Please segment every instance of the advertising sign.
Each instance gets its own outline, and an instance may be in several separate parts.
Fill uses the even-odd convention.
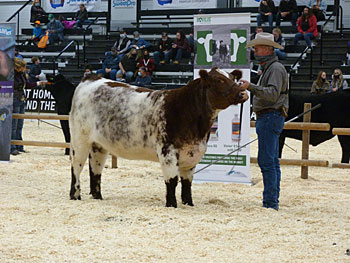
[[[243,148],[224,158],[223,157],[229,153],[239,148],[250,140],[250,103],[248,99],[244,104],[240,105],[231,106],[220,112],[212,127],[207,147],[207,151],[203,158],[196,168],[197,171],[215,161],[216,163],[194,175],[194,180],[198,182],[224,182],[251,183],[249,171],[250,167],[250,154],[249,147]],[[197,48],[197,52],[195,56],[194,71],[194,78],[197,78],[200,69],[210,70],[214,67],[218,67],[228,73],[232,72],[235,68],[241,70],[243,74],[243,79],[250,81],[250,52],[245,48],[250,35],[250,14],[206,14],[206,15],[194,15],[194,32]]]
[[[212,8],[216,8],[217,6],[217,1],[215,0],[153,0],[153,9],[157,10],[162,9],[195,9]]]
[[[101,0],[44,0],[46,1],[41,1],[44,8],[47,13],[56,13],[75,12],[79,10],[79,6],[80,4],[84,4],[87,10],[87,11],[94,12],[98,12],[102,11],[101,8]]]
[[[9,161],[10,157],[11,128],[12,124],[12,115],[13,93],[14,63],[13,62],[14,58],[15,42],[15,24],[9,23],[0,23],[0,161]]]
[[[117,31],[125,27],[130,27],[132,23],[136,22],[136,12],[137,0],[112,0],[111,11],[111,28],[113,28],[113,31]]]

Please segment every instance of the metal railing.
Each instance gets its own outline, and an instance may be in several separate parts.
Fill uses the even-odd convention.
[[[80,67],[80,59],[79,42],[77,40],[73,40],[68,44],[64,47],[64,48],[53,60],[53,76],[55,76],[56,66],[56,62],[59,57],[65,52],[66,52],[69,47],[74,43],[76,43],[77,60],[77,66],[78,70]]]
[[[88,62],[86,60],[86,33],[88,29],[89,29],[91,25],[95,24],[95,23],[99,18],[100,17],[96,17],[94,20],[89,23],[87,27],[82,30],[84,30],[83,33],[83,63],[84,63]]]
[[[31,2],[33,1],[31,0],[29,0],[23,4],[17,11],[6,20],[6,22],[10,22],[17,14],[17,30],[16,34],[17,42],[19,41],[19,34],[20,36],[19,27],[19,13]]]
[[[291,81],[293,73],[295,67],[308,51],[309,49],[310,51],[310,62],[309,73],[309,77],[312,81],[313,77],[313,48],[311,46],[307,46],[300,55],[297,59],[292,65],[289,70],[289,80],[290,86],[289,90],[290,90],[292,81]]]

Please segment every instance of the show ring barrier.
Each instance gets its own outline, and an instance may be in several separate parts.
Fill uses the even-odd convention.
[[[301,166],[301,178],[308,179],[308,166],[329,167],[329,162],[326,160],[309,160],[309,145],[310,131],[330,131],[330,124],[326,123],[311,123],[311,112],[304,115],[304,122],[289,122],[284,125],[284,129],[295,130],[301,130],[303,134],[302,147],[302,159],[280,159],[280,165],[292,165]],[[58,115],[36,114],[13,114],[11,118],[20,119],[54,120],[69,120],[69,115]],[[71,144],[67,143],[34,141],[27,141],[11,140],[11,144],[20,145],[46,147],[50,147],[69,148]],[[350,128],[335,128],[331,131],[336,135],[350,135]],[[331,168],[350,168],[350,164],[334,163]],[[112,168],[117,168],[117,158],[112,155]],[[307,103],[304,106],[304,111],[311,108],[311,104]],[[257,157],[251,157],[251,163],[257,163]],[[255,121],[250,121],[250,127],[255,127]]]

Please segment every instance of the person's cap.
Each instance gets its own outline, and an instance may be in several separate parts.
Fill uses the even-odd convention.
[[[54,16],[53,14],[49,14],[48,17],[49,21],[50,20],[55,17]]]
[[[133,34],[135,36],[139,36],[139,32],[138,31],[134,31]]]
[[[162,36],[165,37],[163,36],[167,36],[169,35],[165,32],[162,32]]]
[[[33,23],[40,25],[40,21],[38,20]]]
[[[264,32],[262,32],[257,34],[256,33],[255,39],[254,39],[247,44],[246,48],[252,47],[258,45],[272,46],[272,47],[280,49],[284,49],[284,47],[274,41],[274,37],[273,34]]]

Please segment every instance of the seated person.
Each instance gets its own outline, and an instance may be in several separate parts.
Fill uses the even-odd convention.
[[[43,35],[44,37],[44,32],[41,27],[40,22],[38,19],[34,24],[35,24],[33,29],[33,33],[31,39],[34,43],[35,43],[39,42],[42,37]]]
[[[83,24],[83,23],[87,23],[89,22],[88,17],[88,13],[86,9],[84,4],[80,4],[79,6],[79,10],[76,13],[74,19],[76,22],[74,26],[74,27],[78,27],[81,28]]]
[[[281,20],[287,21],[291,21],[292,25],[296,26],[296,22],[298,18],[298,9],[297,5],[296,0],[281,0],[279,6],[276,19],[276,27],[279,27],[281,22]]]
[[[31,10],[30,22],[33,23],[38,20],[39,21],[44,24],[48,23],[48,19],[47,14],[41,6],[40,0],[34,0],[32,5]]]
[[[332,92],[341,91],[349,89],[349,87],[347,81],[343,79],[343,75],[341,69],[335,69],[332,76],[332,80],[330,84],[329,91]]]
[[[153,59],[149,57],[149,51],[146,49],[145,48],[143,55],[143,57],[138,61],[137,66],[138,68],[143,67],[145,68],[146,72],[148,75],[152,75],[153,70],[154,72],[155,67],[155,63]]]
[[[125,30],[121,30],[120,33],[120,38],[114,43],[113,47],[116,49],[119,60],[120,62],[122,58],[126,53],[127,53],[129,45],[130,45],[131,41],[127,36],[127,34]]]
[[[149,48],[151,44],[142,38],[140,36],[138,31],[134,31],[136,32],[133,32],[134,39],[132,39],[130,44],[128,48],[130,50],[132,48],[139,49],[143,50],[141,49]]]
[[[167,33],[163,31],[161,39],[158,41],[156,50],[154,53],[154,59],[156,64],[160,64],[169,63],[170,61],[171,48],[172,42],[173,42],[171,38],[169,38]]]
[[[116,75],[119,68],[119,59],[116,52],[115,48],[111,48],[111,51],[106,52],[106,57],[103,63],[103,68],[96,71],[96,75],[97,74],[106,78],[108,78],[112,80],[116,80]]]
[[[270,29],[272,29],[273,25],[274,16],[275,8],[274,2],[271,0],[262,0],[259,6],[258,11],[259,12],[257,16],[257,25],[260,26],[262,25],[262,21],[268,21]]]
[[[280,28],[274,28],[272,32],[274,36],[274,41],[281,45],[281,46],[285,47],[285,41],[282,36],[282,32],[281,32]],[[282,60],[286,59],[286,53],[281,49],[279,49],[275,48],[275,53],[278,57],[281,61]]]
[[[307,45],[307,46],[311,47],[311,40],[318,36],[317,23],[316,17],[313,14],[311,10],[307,7],[305,7],[302,16],[298,18],[297,24],[298,30],[299,32],[295,35],[294,39],[294,43],[295,47],[297,45],[299,40],[304,39]]]
[[[322,71],[321,70],[318,74],[317,79],[313,82],[311,90],[311,94],[323,94],[328,92],[330,84],[326,78],[327,78],[326,72]]]
[[[72,20],[74,21],[65,20],[67,19],[63,16],[61,14],[58,19],[61,22],[65,29],[69,29],[73,28],[74,24],[75,26],[76,21]]]
[[[86,77],[92,74],[93,74],[92,67],[90,64],[86,64],[84,68],[84,77]]]
[[[125,78],[124,80],[123,75],[119,70],[117,73],[117,76],[116,81],[123,82],[125,82]]]
[[[137,76],[134,84],[137,86],[144,87],[150,85],[151,85],[152,81],[151,76],[148,74],[147,73],[145,68],[144,67],[140,67],[138,71],[138,76]]]
[[[327,7],[327,1],[325,0],[310,0],[308,6],[310,8],[311,8],[313,13],[316,17],[317,21],[321,21],[325,20]]]
[[[33,64],[31,65],[29,73],[29,81],[31,82],[35,82],[39,81],[44,80],[45,76],[42,73],[40,62],[39,58],[37,57],[32,57],[31,61],[32,61]]]
[[[132,48],[122,59],[119,64],[119,66],[120,70],[117,73],[117,74],[121,74],[125,79],[127,83],[130,83],[134,77],[135,72],[137,71],[137,67],[136,66],[137,62],[140,58],[140,55],[138,55],[137,50],[134,48]]]
[[[52,44],[56,42],[60,43],[60,42],[64,40],[64,37],[63,32],[64,28],[61,22],[55,19],[54,15],[53,14],[49,14],[49,21],[50,21],[47,25],[47,30],[49,33],[49,43]]]
[[[174,64],[179,64],[182,58],[185,57],[190,57],[191,53],[190,47],[187,39],[184,32],[181,30],[176,33],[176,38],[172,45],[171,56],[174,57],[175,57]]]

